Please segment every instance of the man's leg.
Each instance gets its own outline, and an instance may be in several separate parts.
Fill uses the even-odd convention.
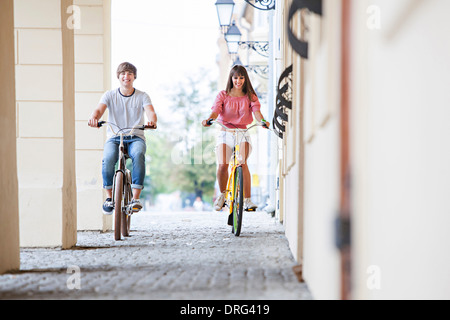
[[[102,164],[102,168],[103,186],[105,190],[107,195],[107,199],[103,205],[103,212],[106,214],[111,214],[114,207],[114,205],[111,200],[112,198],[112,189],[113,181],[115,170],[115,166],[117,162],[119,150],[118,151],[119,142],[115,141],[117,140],[113,138],[108,140],[105,144],[104,148]]]
[[[133,207],[133,211],[138,211],[142,209],[142,205],[139,200],[141,192],[144,186],[143,187],[145,176],[145,161],[146,145],[145,141],[140,138],[135,138],[129,143],[128,148],[128,153],[132,161],[133,166],[132,173],[132,183],[133,201],[132,205]]]

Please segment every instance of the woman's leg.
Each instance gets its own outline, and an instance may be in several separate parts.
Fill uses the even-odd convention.
[[[226,188],[228,180],[228,172],[229,160],[231,156],[232,150],[230,147],[225,144],[219,144],[217,147],[217,153],[216,151],[217,159],[217,178],[219,186],[220,192],[222,193],[226,191]]]

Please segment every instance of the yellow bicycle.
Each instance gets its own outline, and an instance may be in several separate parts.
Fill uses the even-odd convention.
[[[229,222],[232,226],[232,233],[236,236],[240,236],[242,224],[244,203],[244,180],[242,164],[239,160],[240,158],[239,153],[240,143],[243,141],[238,141],[237,136],[238,133],[242,133],[243,137],[247,131],[256,126],[261,126],[268,128],[265,122],[257,123],[245,129],[232,129],[232,132],[235,138],[235,144],[232,155],[232,160],[229,164],[231,170],[230,171],[225,194],[226,203],[229,208]],[[220,122],[210,118],[207,122],[209,126],[216,123],[229,131],[230,129]],[[251,212],[255,210],[247,210]]]

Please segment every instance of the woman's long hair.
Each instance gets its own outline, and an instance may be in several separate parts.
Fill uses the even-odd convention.
[[[229,76],[226,91],[229,95],[230,92],[233,87],[233,83],[232,79],[234,75],[240,76],[244,76],[245,80],[243,88],[243,92],[247,95],[250,101],[254,101],[257,96],[255,91],[253,88],[246,69],[243,66],[239,65],[235,65],[231,70]]]

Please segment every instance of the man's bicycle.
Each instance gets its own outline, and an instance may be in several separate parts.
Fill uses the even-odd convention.
[[[268,129],[266,122],[256,123],[246,129],[230,129],[220,122],[210,118],[207,122],[209,126],[216,123],[223,127],[224,129],[233,132],[235,144],[232,154],[232,160],[229,165],[231,168],[227,184],[225,196],[226,202],[229,208],[230,219],[229,220],[232,225],[232,233],[236,236],[240,236],[242,224],[244,203],[244,178],[242,165],[239,152],[241,141],[237,141],[238,133],[241,133],[243,138],[247,131],[256,126],[262,126]],[[255,210],[247,210],[251,212]]]
[[[121,234],[125,237],[129,237],[132,211],[130,204],[133,198],[131,185],[132,181],[130,170],[126,168],[126,161],[129,157],[128,153],[124,146],[123,140],[124,136],[131,136],[135,130],[156,129],[156,127],[153,127],[142,125],[131,128],[120,128],[116,125],[105,121],[98,121],[98,127],[102,127],[104,124],[108,124],[114,135],[120,137],[119,154],[119,163],[113,180],[112,195],[112,201],[114,204],[114,237],[116,241],[121,240]],[[118,132],[115,132],[112,126],[113,125],[118,128]],[[129,133],[123,133],[124,130],[131,130]]]

